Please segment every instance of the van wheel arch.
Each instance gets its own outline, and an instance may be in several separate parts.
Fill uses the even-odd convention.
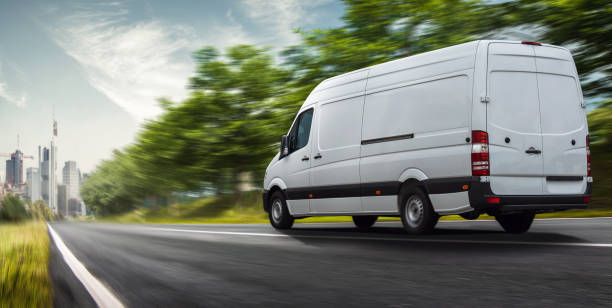
[[[275,185],[270,188],[265,205],[264,210],[269,213],[271,205],[271,199],[274,193],[278,191],[280,191],[287,200],[287,196],[285,191],[278,186],[276,185]]]
[[[434,211],[426,186],[418,180],[411,179],[404,182],[400,187],[398,194],[398,210],[405,230],[411,234],[424,234],[431,233],[435,227],[440,216]]]
[[[415,187],[420,189],[424,192],[426,197],[431,204],[431,200],[429,198],[429,193],[427,190],[426,186],[422,182],[417,179],[413,178],[411,178],[406,180],[399,186],[398,193],[397,203],[398,211],[401,211],[401,206],[402,206],[400,198],[402,191],[410,188]]]

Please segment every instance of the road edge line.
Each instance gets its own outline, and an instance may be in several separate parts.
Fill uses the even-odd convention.
[[[83,285],[99,307],[105,308],[108,307],[124,307],[124,306],[111,291],[87,270],[87,269],[66,246],[62,239],[51,226],[48,222],[47,224],[48,230],[56,246],[62,255],[64,261],[68,266],[76,277]]]

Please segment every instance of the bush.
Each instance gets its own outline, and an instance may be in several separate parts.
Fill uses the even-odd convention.
[[[33,203],[30,207],[30,216],[35,220],[39,220],[50,221],[54,220],[54,215],[49,207],[44,201],[40,200],[38,200]]]
[[[0,216],[2,216],[3,220],[9,221],[16,222],[22,221],[28,218],[28,213],[26,209],[25,204],[22,200],[17,197],[13,195],[6,195],[2,201],[2,207],[0,210]]]

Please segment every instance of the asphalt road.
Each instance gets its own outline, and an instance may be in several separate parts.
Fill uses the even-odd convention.
[[[180,306],[232,307],[241,306],[327,306],[428,307],[433,306],[476,307],[528,306],[541,307],[612,306],[612,219],[575,219],[537,220],[526,235],[505,234],[495,222],[472,221],[440,222],[435,234],[427,236],[409,236],[403,232],[399,223],[377,223],[370,232],[359,232],[349,224],[298,224],[291,230],[281,233],[266,225],[138,225],[87,223],[54,223],[53,227],[76,257],[126,305],[131,307]]]

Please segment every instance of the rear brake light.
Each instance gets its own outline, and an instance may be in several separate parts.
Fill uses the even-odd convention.
[[[501,200],[500,199],[499,197],[487,197],[486,200],[487,203],[494,204],[499,204]]]
[[[483,131],[472,131],[472,150],[471,154],[472,174],[474,176],[490,176],[489,165],[489,153],[488,134]]]
[[[589,137],[587,134],[586,139],[586,148],[587,158],[586,156],[587,162],[587,175],[588,177],[592,176],[591,173],[591,161],[590,142]]]
[[[524,41],[520,42],[523,44],[532,45],[541,46],[542,44],[538,42]]]
[[[591,196],[584,196],[583,201],[585,203],[587,203],[591,201]]]

